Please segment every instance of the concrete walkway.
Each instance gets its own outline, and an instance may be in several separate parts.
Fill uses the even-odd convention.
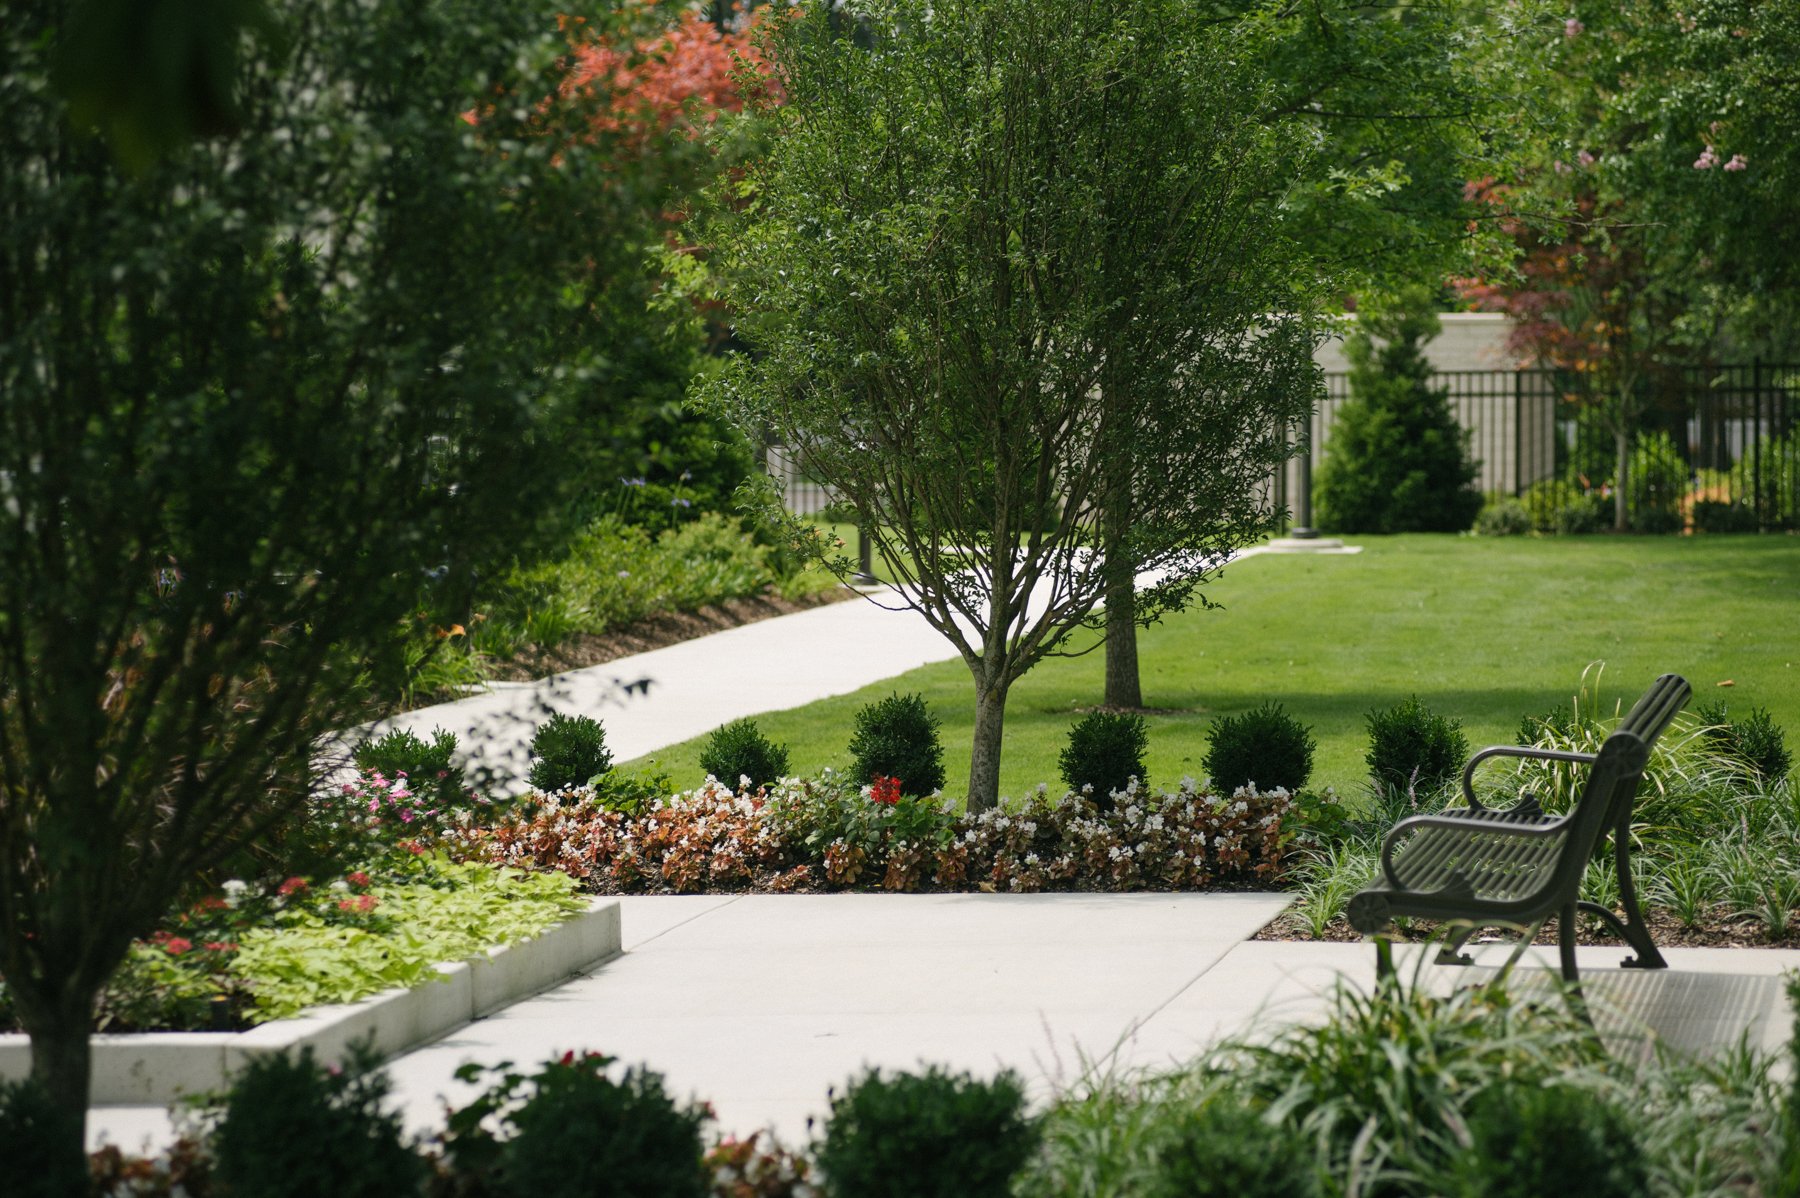
[[[955,649],[916,612],[890,609],[892,601],[877,593],[735,628],[533,683],[499,684],[487,693],[406,713],[376,726],[375,732],[404,727],[425,736],[438,727],[453,732],[472,763],[501,779],[522,779],[529,763],[528,746],[533,729],[552,711],[593,716],[603,722],[615,760],[624,761],[707,733],[731,720],[845,694],[928,663],[955,658]]]
[[[601,1052],[664,1074],[671,1094],[711,1101],[721,1130],[741,1135],[766,1126],[796,1145],[828,1110],[828,1095],[868,1065],[900,1070],[931,1062],[984,1075],[1012,1067],[1040,1102],[1090,1076],[1178,1066],[1224,1036],[1265,1036],[1288,1024],[1319,1018],[1339,982],[1366,989],[1374,983],[1374,952],[1367,945],[1257,942],[1246,939],[1288,903],[1285,894],[885,895],[630,897],[622,900],[625,953],[587,975],[482,1019],[391,1062],[389,1068],[408,1126],[422,1134],[441,1128],[446,1102],[460,1106],[475,1090],[452,1076],[464,1062],[531,1066],[570,1050]],[[1713,1056],[1743,1038],[1770,1051],[1785,1043],[1791,1024],[1780,974],[1800,967],[1800,951],[1668,949],[1669,971],[1620,971],[1621,948],[1581,951],[1585,989],[1612,1050],[1640,1058],[1657,1042],[1682,1053]],[[96,1108],[89,1137],[133,1148],[166,1140],[170,1124],[160,1109]],[[1420,966],[1417,951],[1401,951],[1399,969],[1437,991],[1492,976],[1492,969]],[[1521,965],[1515,985],[1548,987],[1554,953]],[[1478,951],[1497,964],[1498,946]]]

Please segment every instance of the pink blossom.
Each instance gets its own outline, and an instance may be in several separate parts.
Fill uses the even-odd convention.
[[[191,941],[185,938],[172,936],[162,942],[162,946],[171,956],[179,956],[191,950],[193,946]]]
[[[1565,162],[1559,159],[1553,162],[1553,168],[1557,174],[1566,175],[1570,173],[1571,169]]]
[[[1693,163],[1693,168],[1697,170],[1708,170],[1718,165],[1720,161],[1713,146],[1709,144],[1705,148],[1702,153]]]
[[[1564,35],[1566,39],[1573,39],[1577,37],[1585,30],[1585,25],[1577,18],[1571,17],[1565,20]]]
[[[1596,160],[1595,156],[1587,150],[1583,149],[1578,151],[1577,158],[1578,163],[1584,168],[1592,166]]]
[[[1733,155],[1731,159],[1725,163],[1723,169],[1732,172],[1741,171],[1747,169],[1748,162],[1741,153]]]

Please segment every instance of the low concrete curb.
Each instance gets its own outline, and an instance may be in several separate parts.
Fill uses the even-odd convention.
[[[393,989],[353,1003],[313,1008],[293,1018],[264,1024],[244,1032],[96,1035],[92,1040],[92,1104],[162,1104],[190,1095],[223,1088],[237,1071],[254,1057],[309,1047],[323,1060],[341,1060],[353,1042],[370,1037],[378,1053],[388,1057],[420,1045],[470,1021],[588,971],[621,953],[620,905],[615,898],[595,898],[586,910],[530,940],[492,949],[470,960],[437,965],[441,980],[408,989]],[[29,1042],[23,1034],[0,1035],[0,1078],[19,1079],[30,1073]]]

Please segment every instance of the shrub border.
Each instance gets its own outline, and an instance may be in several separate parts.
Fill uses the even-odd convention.
[[[437,965],[442,982],[388,990],[356,1002],[315,1007],[291,1019],[273,1021],[242,1032],[189,1032],[100,1035],[92,1037],[92,1104],[167,1104],[183,1096],[218,1090],[253,1057],[310,1047],[325,1061],[342,1061],[351,1043],[369,1036],[382,1057],[404,1052],[500,1008],[586,972],[622,953],[620,906],[616,897],[597,897],[589,900],[588,910],[555,925],[531,939],[492,948],[467,960]],[[29,1037],[14,1032],[0,1036],[0,1079],[17,1080],[29,1075]]]

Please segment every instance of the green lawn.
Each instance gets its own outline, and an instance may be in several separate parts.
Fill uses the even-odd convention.
[[[1365,551],[1355,556],[1259,556],[1230,567],[1207,592],[1224,610],[1184,612],[1140,634],[1145,703],[1171,711],[1150,718],[1151,781],[1170,785],[1186,774],[1200,775],[1209,720],[1275,698],[1314,729],[1319,743],[1314,781],[1354,792],[1364,776],[1364,714],[1417,693],[1431,708],[1464,721],[1472,745],[1511,740],[1521,716],[1568,702],[1589,662],[1602,661],[1605,704],[1634,697],[1658,672],[1678,671],[1694,682],[1697,703],[1722,696],[1734,704],[1767,706],[1800,749],[1800,539],[1793,536],[1512,539],[1404,535],[1354,539]],[[855,694],[757,718],[767,735],[790,746],[792,768],[801,774],[844,763],[854,710],[889,691],[921,691],[942,719],[950,793],[961,793],[967,774],[973,700],[968,673],[959,661],[926,667]],[[1101,695],[1101,660],[1096,654],[1042,662],[1013,689],[1008,708],[1001,791],[1016,797],[1043,781],[1058,787],[1057,756],[1076,713]],[[652,755],[681,787],[699,780],[697,740]]]

